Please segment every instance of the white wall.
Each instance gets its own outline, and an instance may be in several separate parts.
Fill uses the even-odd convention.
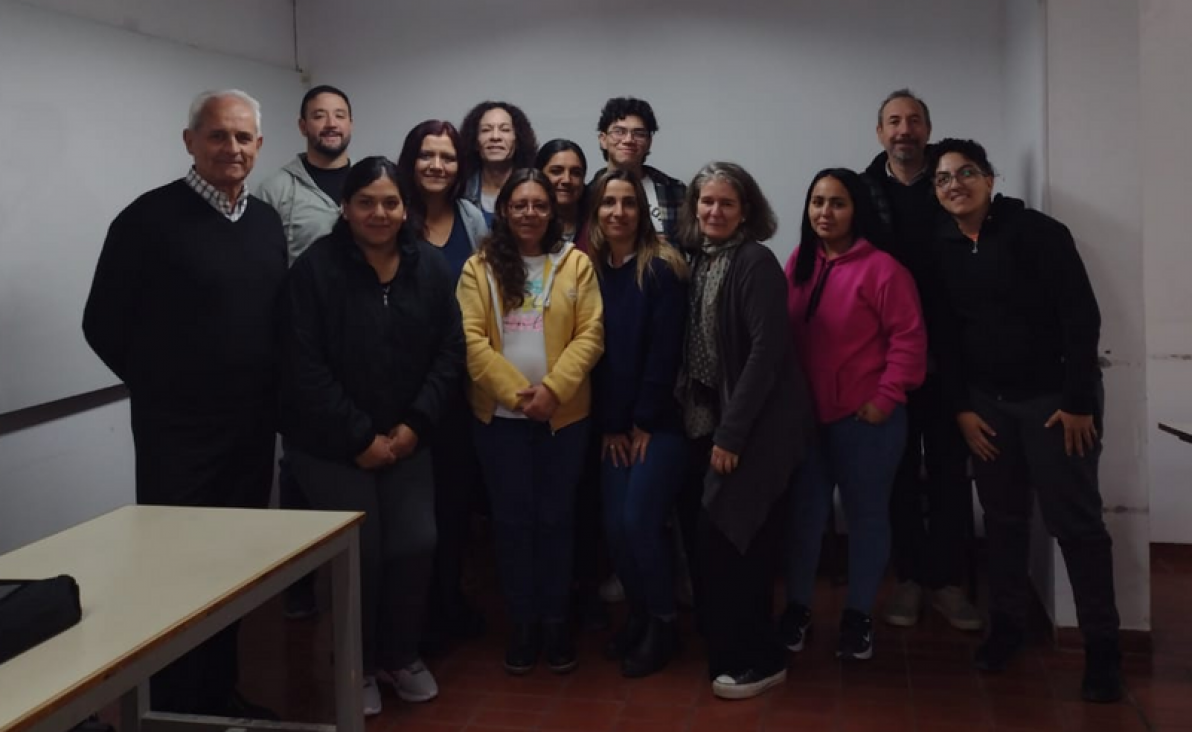
[[[806,186],[816,170],[833,164],[862,169],[879,150],[874,133],[878,104],[890,90],[909,85],[932,107],[936,137],[963,134],[986,141],[995,157],[1006,148],[999,102],[1003,97],[999,4],[976,0],[901,0],[897,10],[875,12],[870,0],[764,2],[743,0],[727,8],[721,0],[605,0],[525,0],[482,7],[464,0],[413,4],[352,0],[332,4],[299,0],[299,56],[315,82],[339,85],[352,96],[356,114],[354,154],[396,154],[407,131],[425,118],[447,118],[458,124],[470,106],[485,99],[505,99],[525,109],[540,141],[566,136],[582,144],[593,167],[602,164],[595,129],[602,104],[611,96],[634,95],[651,101],[661,124],[649,162],[675,177],[689,179],[702,163],[718,158],[739,161],[756,176],[779,214],[781,226],[773,247],[783,258],[795,245]]]
[[[282,164],[296,151],[295,117],[303,87],[299,74],[286,66],[262,64],[262,50],[276,57],[292,34],[272,34],[274,27],[290,27],[289,3],[278,0],[207,2],[58,2],[22,3],[0,0],[0,37],[5,38],[1,55],[25,49],[19,60],[0,65],[0,98],[19,132],[13,143],[0,148],[0,167],[12,174],[0,187],[6,194],[0,201],[0,233],[28,222],[30,205],[57,204],[56,214],[40,220],[50,226],[94,217],[96,225],[71,246],[51,261],[45,276],[14,278],[21,243],[0,238],[0,332],[5,368],[37,352],[37,347],[15,349],[15,318],[36,317],[38,297],[79,303],[66,319],[68,335],[81,341],[81,306],[108,220],[137,193],[183,175],[189,162],[180,138],[190,97],[204,88],[238,85],[246,79],[262,80],[266,88],[250,89],[264,104],[265,145],[255,178]],[[0,436],[0,553],[134,500],[133,451],[126,403],[120,402]],[[108,191],[91,191],[70,170],[82,162],[110,178],[106,188],[127,187],[147,170],[165,167],[169,175],[150,181],[105,212],[96,211],[96,200]],[[138,52],[144,60],[135,77],[159,73],[163,79],[122,89],[129,77],[87,80],[92,70],[135,61]],[[125,25],[177,31],[178,43],[152,40],[112,28]],[[37,189],[41,199],[15,207],[7,189],[20,183],[21,196]],[[62,368],[44,349],[24,370]],[[206,41],[222,51],[241,51],[238,57],[195,49]],[[10,298],[17,289],[32,286],[37,290],[13,303]],[[169,87],[184,61],[188,64],[179,89]],[[21,407],[31,403],[29,389],[18,389]],[[119,136],[105,132],[125,118],[127,123]],[[244,34],[227,29],[249,16]],[[62,9],[86,14],[102,24],[64,14]],[[10,391],[18,380],[5,377],[0,392]],[[52,118],[39,112],[49,110],[70,112]],[[69,278],[73,292],[61,291]],[[49,180],[49,190],[36,187]],[[18,181],[14,170],[28,177]]]
[[[1108,363],[1104,373],[1107,398],[1104,445],[1100,474],[1106,521],[1115,542],[1114,551],[1118,601],[1124,628],[1150,629],[1149,552],[1149,503],[1147,477],[1146,333],[1144,327],[1143,227],[1142,188],[1144,184],[1142,146],[1137,130],[1140,103],[1139,14],[1136,3],[1113,0],[1047,0],[1048,188],[1049,212],[1071,228],[1097,294],[1102,314],[1101,352]],[[1075,626],[1075,613],[1066,574],[1056,572],[1055,621],[1063,626]]]
[[[293,5],[290,0],[125,0],[15,0],[20,3],[90,20],[141,34],[207,50],[255,60],[282,67],[294,68]]]
[[[1192,3],[1185,0],[1141,0],[1141,125],[1124,133],[1141,141],[1144,166],[1142,206],[1146,313],[1148,412],[1147,423],[1152,515],[1151,538],[1157,542],[1192,543],[1192,483],[1188,478],[1192,464],[1192,446],[1156,429],[1157,421],[1192,423],[1192,285],[1192,226],[1188,225],[1189,177],[1192,172],[1192,35]]]

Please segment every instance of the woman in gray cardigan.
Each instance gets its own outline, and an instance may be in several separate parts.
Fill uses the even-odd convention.
[[[692,180],[680,219],[680,239],[692,254],[692,278],[683,366],[678,385],[686,432],[697,458],[688,491],[684,533],[695,538],[697,610],[709,653],[709,675],[714,695],[731,700],[755,696],[786,681],[786,657],[771,628],[772,588],[790,476],[803,457],[813,421],[805,382],[792,350],[785,306],[786,286],[782,268],[772,251],[760,243],[772,237],[777,228],[775,214],[753,178],[737,164],[719,162],[706,165]]]

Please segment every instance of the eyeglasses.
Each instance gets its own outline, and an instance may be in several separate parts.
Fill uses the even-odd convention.
[[[631,136],[634,141],[639,142],[643,142],[649,139],[651,135],[649,131],[643,128],[638,128],[630,129],[620,126],[614,126],[608,130],[607,135],[615,141],[623,140],[626,136]]]
[[[509,208],[512,213],[518,216],[526,216],[530,215],[547,216],[551,213],[551,207],[548,202],[540,201],[531,202],[529,201],[518,201],[509,204]]]
[[[969,164],[961,167],[954,174],[949,172],[942,172],[937,174],[934,179],[934,186],[941,189],[947,188],[955,179],[963,184],[967,185],[975,179],[986,175],[981,169],[974,165]]]

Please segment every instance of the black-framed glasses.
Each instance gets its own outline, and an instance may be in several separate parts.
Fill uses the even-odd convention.
[[[975,179],[984,175],[983,171],[975,165],[970,164],[961,167],[954,172],[956,173],[944,172],[937,173],[934,179],[934,186],[941,189],[948,187],[955,180],[967,185]]]
[[[630,129],[622,126],[612,126],[607,133],[614,141],[619,141],[630,135],[634,141],[643,142],[649,139],[651,134],[647,129],[641,128]]]

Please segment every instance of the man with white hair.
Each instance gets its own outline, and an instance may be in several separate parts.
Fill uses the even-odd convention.
[[[138,504],[227,507],[266,507],[271,487],[275,427],[275,307],[286,272],[286,241],[279,215],[269,205],[249,195],[245,184],[262,143],[259,104],[242,91],[229,90],[199,94],[192,104],[183,140],[194,164],[184,177],[142,195],[115,218],[104,242],[84,314],[83,331],[92,349],[128,387],[136,458],[136,491]],[[233,717],[272,718],[272,712],[246,702],[236,691],[236,629],[232,625],[153,677],[150,702],[154,710]]]

